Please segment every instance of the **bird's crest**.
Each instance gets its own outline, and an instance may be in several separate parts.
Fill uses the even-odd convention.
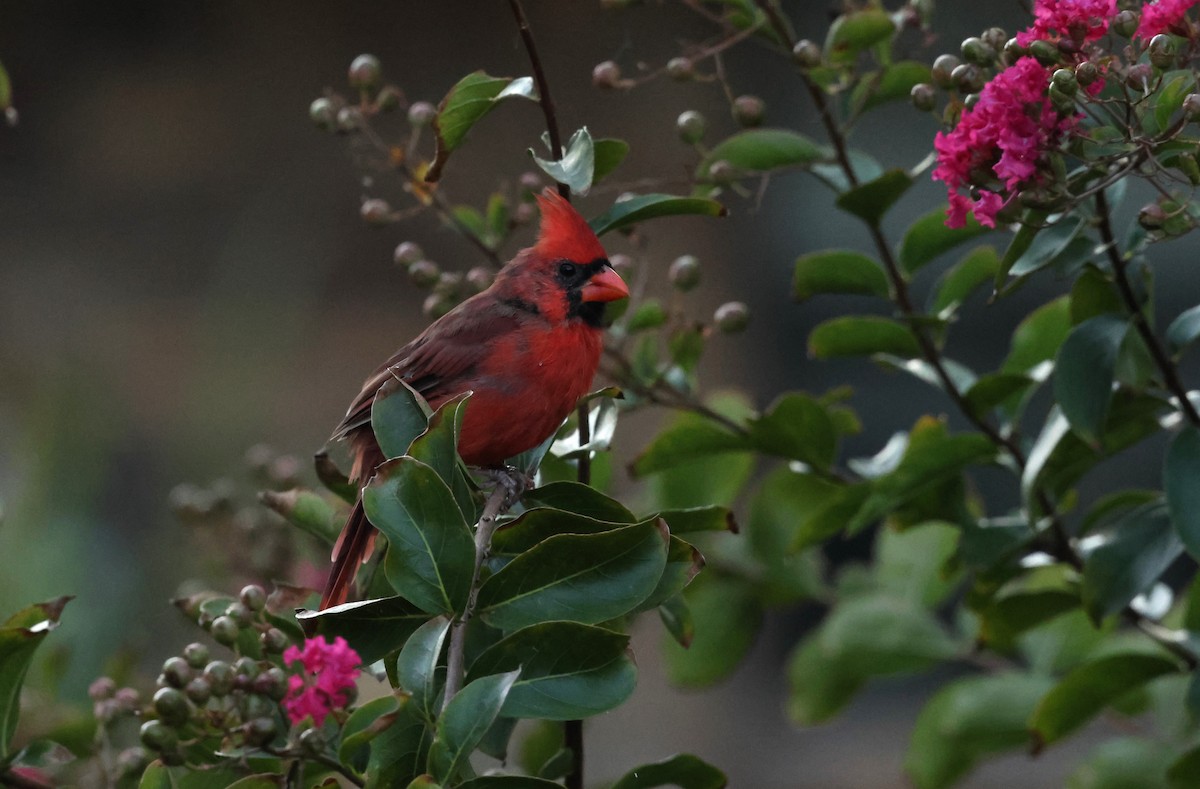
[[[598,239],[584,218],[562,197],[553,188],[547,187],[541,194],[536,196],[541,212],[541,221],[539,235],[535,248],[539,255],[552,259],[565,259],[580,263],[587,263],[600,258],[606,258],[606,254]]]

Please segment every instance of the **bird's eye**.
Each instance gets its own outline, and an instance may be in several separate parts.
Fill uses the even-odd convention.
[[[574,263],[568,262],[563,262],[559,264],[558,271],[560,277],[567,279],[574,277],[577,272],[577,267]]]

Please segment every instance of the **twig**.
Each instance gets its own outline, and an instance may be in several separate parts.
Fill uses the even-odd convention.
[[[273,748],[268,746],[263,749],[267,753],[282,758],[289,758],[297,760],[293,763],[293,769],[304,761],[312,761],[318,763],[335,771],[355,786],[362,787],[366,784],[338,761],[323,754],[314,755],[297,750]]]
[[[482,566],[489,552],[491,539],[497,524],[497,517],[508,508],[508,492],[503,483],[498,483],[486,502],[484,509],[475,531],[475,549],[474,566],[467,605],[461,616],[452,625],[447,656],[447,673],[443,711],[461,688],[464,675],[464,659],[466,626],[473,613],[477,599],[478,583]]]

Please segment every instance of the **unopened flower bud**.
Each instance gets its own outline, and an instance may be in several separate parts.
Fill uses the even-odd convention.
[[[714,322],[720,331],[727,334],[742,332],[748,324],[749,314],[747,306],[743,302],[731,301],[719,306],[714,314]]]
[[[162,669],[162,678],[165,684],[175,688],[182,688],[192,678],[193,670],[184,658],[177,656],[167,659],[164,663]]]
[[[255,717],[243,726],[243,734],[247,743],[252,746],[261,746],[268,745],[275,737],[278,732],[278,728],[275,720],[269,717]]]
[[[132,713],[136,711],[141,703],[141,697],[139,692],[135,689],[131,687],[124,687],[117,690],[113,698],[114,702],[120,711],[127,713]]]
[[[955,87],[962,93],[978,93],[985,84],[985,77],[983,72],[977,65],[965,63],[956,67],[952,73],[952,79]]]
[[[1184,153],[1179,155],[1176,161],[1176,166],[1188,179],[1193,186],[1200,185],[1200,164],[1194,154],[1188,153]]]
[[[666,73],[673,79],[679,81],[687,81],[691,79],[695,76],[695,72],[693,63],[691,59],[684,57],[676,57],[669,60],[666,66]]]
[[[140,739],[143,745],[153,751],[161,752],[174,747],[178,741],[177,733],[160,720],[151,720],[143,724],[140,729]]]
[[[382,111],[391,111],[397,109],[400,105],[402,97],[401,91],[396,87],[392,85],[387,85],[380,90],[375,102],[377,108]]]
[[[390,204],[385,200],[378,198],[372,198],[364,200],[360,208],[360,215],[364,221],[371,225],[378,226],[386,225],[391,222],[392,212]]]
[[[593,68],[592,75],[592,81],[594,86],[599,88],[610,89],[618,87],[621,77],[620,67],[614,61],[608,60],[598,64]]]
[[[950,54],[944,54],[939,56],[935,59],[931,68],[931,76],[935,84],[942,89],[949,89],[954,87],[954,83],[953,72],[961,63],[958,57]]]
[[[280,701],[287,693],[287,676],[283,670],[277,667],[272,667],[255,678],[253,685],[254,691],[274,701]]]
[[[210,685],[212,695],[219,697],[225,696],[233,690],[235,674],[231,665],[224,661],[212,661],[205,668],[203,675]]]
[[[414,127],[424,127],[433,122],[437,115],[437,108],[429,102],[425,101],[418,101],[410,105],[407,115],[407,119],[410,125]]]
[[[393,255],[393,259],[396,264],[402,266],[408,266],[423,258],[423,251],[419,245],[410,241],[400,242],[395,249]]]
[[[458,272],[443,272],[434,287],[436,292],[452,297],[458,298],[463,280],[462,274]]]
[[[206,703],[210,697],[212,689],[210,683],[202,676],[193,679],[185,686],[184,691],[189,700],[198,705],[202,705]]]
[[[671,284],[677,289],[685,292],[693,289],[700,282],[701,274],[699,260],[693,255],[684,255],[675,259],[670,266],[668,272],[668,278]]]
[[[350,85],[355,88],[364,89],[370,88],[379,82],[381,72],[381,65],[379,59],[373,55],[367,54],[361,54],[353,60],[348,70],[348,80]]]
[[[257,612],[261,611],[265,608],[267,597],[265,590],[261,586],[254,584],[244,586],[239,595],[240,602],[251,612]]]
[[[1161,228],[1167,219],[1166,211],[1157,203],[1149,203],[1141,208],[1138,215],[1138,222],[1144,229],[1153,230]]]
[[[441,317],[447,313],[455,306],[453,301],[440,293],[432,293],[424,301],[422,307],[422,311],[425,316],[431,319],[436,319]]]
[[[751,95],[744,95],[736,98],[732,106],[732,113],[735,121],[744,127],[756,127],[762,124],[764,116],[765,104],[761,98]]]
[[[1049,66],[1057,64],[1061,58],[1061,54],[1059,48],[1053,43],[1043,40],[1039,40],[1031,43],[1029,47],[1029,54],[1035,58],[1038,62],[1045,66]]]
[[[314,100],[310,105],[309,112],[311,121],[319,128],[328,131],[333,130],[336,124],[337,118],[337,110],[333,101],[326,97],[322,97]]]
[[[250,626],[254,619],[253,612],[245,605],[239,601],[232,603],[226,608],[225,615],[231,617],[242,629]]]
[[[119,774],[133,776],[141,773],[148,766],[149,758],[144,748],[134,746],[121,751],[117,757],[117,766]]]
[[[213,638],[219,643],[226,646],[232,646],[237,640],[240,630],[236,621],[228,616],[219,616],[212,622],[210,632]]]
[[[1101,76],[1098,68],[1092,61],[1084,61],[1077,66],[1074,73],[1075,78],[1080,85],[1086,87],[1094,83]]]
[[[260,635],[260,643],[265,653],[269,655],[276,654],[281,654],[287,647],[289,643],[289,639],[282,631],[277,628],[270,628]]]
[[[736,170],[731,163],[725,160],[717,160],[710,165],[708,171],[708,176],[714,183],[721,184],[726,184],[732,182],[736,176]]]
[[[995,49],[978,37],[970,37],[961,42],[961,53],[964,60],[975,65],[986,67],[993,64],[997,53]]]
[[[1078,81],[1073,70],[1066,68],[1059,68],[1052,73],[1051,82],[1052,87],[1056,88],[1068,96],[1075,94],[1078,88]]]
[[[350,133],[359,129],[361,121],[361,113],[357,107],[342,107],[337,111],[336,126],[336,131],[340,133]]]
[[[1200,94],[1194,93],[1190,93],[1184,99],[1181,106],[1183,113],[1188,119],[1193,120],[1200,117]]]
[[[804,39],[797,42],[794,46],[792,52],[792,56],[795,63],[805,68],[813,68],[819,66],[822,60],[822,52],[820,46],[811,40]]]
[[[424,288],[431,287],[438,282],[441,274],[440,268],[433,261],[427,260],[419,260],[409,266],[408,273],[410,279],[416,286]]]
[[[921,111],[930,111],[934,109],[936,105],[936,90],[932,85],[925,83],[919,83],[914,85],[910,92],[910,98],[914,107]]]
[[[1110,25],[1110,29],[1118,35],[1127,38],[1132,38],[1138,29],[1140,22],[1140,15],[1134,11],[1126,9],[1119,12],[1113,19]]]
[[[1003,53],[1010,65],[1028,54],[1028,49],[1020,44],[1015,36],[1007,40],[1003,45]]]
[[[1170,69],[1175,63],[1177,50],[1174,39],[1169,35],[1160,33],[1151,39],[1147,49],[1148,57],[1152,65],[1160,69]]]
[[[467,273],[465,279],[468,286],[473,293],[479,293],[487,289],[492,283],[494,279],[494,274],[488,267],[482,266],[477,266],[470,269]]]
[[[1145,92],[1148,88],[1149,84],[1153,77],[1153,68],[1148,64],[1140,63],[1131,66],[1126,70],[1125,81],[1127,86],[1135,90]]]
[[[706,130],[706,120],[700,112],[693,110],[689,110],[680,114],[676,122],[676,127],[680,137],[685,143],[694,144],[702,139]]]
[[[112,697],[116,690],[116,684],[114,680],[108,677],[99,677],[90,684],[88,690],[89,697],[94,701],[101,701]]]
[[[300,735],[299,742],[300,746],[305,753],[313,756],[320,755],[324,750],[326,744],[324,736],[319,729],[307,729]]]
[[[156,693],[153,699],[153,706],[160,719],[169,726],[176,727],[182,726],[191,717],[191,707],[185,695],[179,690],[175,688],[161,688]]]
[[[1048,96],[1054,109],[1061,115],[1072,115],[1076,112],[1074,92],[1068,93],[1057,86],[1052,84],[1048,91]]]
[[[1008,35],[1004,29],[997,27],[990,27],[981,34],[981,39],[996,52],[1001,51],[1005,46],[1008,39]]]

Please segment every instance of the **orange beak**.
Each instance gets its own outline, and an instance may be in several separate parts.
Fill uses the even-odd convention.
[[[581,298],[583,302],[607,302],[629,297],[629,291],[624,281],[611,266],[606,266],[597,273],[593,275],[581,289]]]

